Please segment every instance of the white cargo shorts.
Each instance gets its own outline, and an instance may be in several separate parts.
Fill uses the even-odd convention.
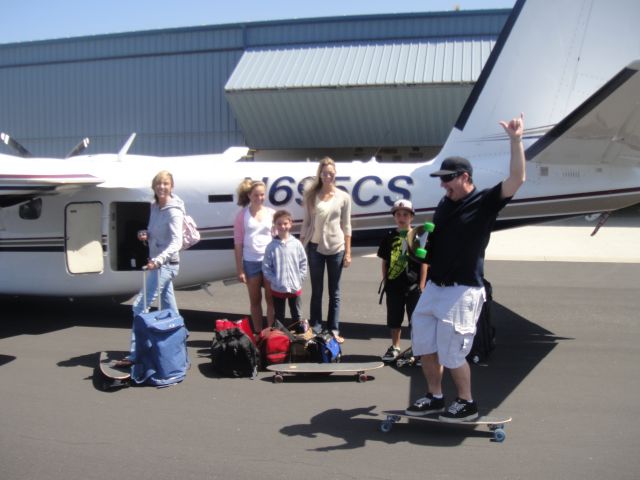
[[[412,348],[414,356],[420,356],[437,352],[440,364],[447,368],[457,368],[463,365],[472,346],[476,330],[476,324],[486,298],[484,287],[473,287],[462,285],[449,286],[445,287],[438,286],[429,281],[413,313],[411,321],[412,331]]]

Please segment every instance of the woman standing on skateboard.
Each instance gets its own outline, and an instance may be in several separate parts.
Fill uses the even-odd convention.
[[[179,252],[182,247],[182,235],[185,210],[183,201],[173,193],[174,183],[173,177],[170,172],[163,170],[156,174],[152,181],[152,189],[154,193],[154,201],[151,205],[147,229],[138,232],[138,239],[148,245],[150,258],[145,266],[147,270],[158,270],[158,272],[145,276],[146,288],[139,292],[132,306],[134,318],[155,301],[156,296],[160,291],[160,304],[162,309],[172,309],[177,317],[179,314],[172,281],[179,274]],[[135,361],[135,336],[132,330],[130,354],[124,359],[116,362],[116,366],[121,367],[131,366]],[[143,297],[146,289],[146,298]]]

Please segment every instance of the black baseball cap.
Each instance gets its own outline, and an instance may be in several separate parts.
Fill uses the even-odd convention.
[[[460,174],[466,172],[471,178],[473,171],[472,167],[470,163],[466,158],[460,157],[448,157],[442,161],[440,169],[430,174],[431,177],[441,177],[447,175],[456,174]]]

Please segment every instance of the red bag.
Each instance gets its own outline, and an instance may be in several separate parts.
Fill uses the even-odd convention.
[[[290,336],[276,328],[264,328],[261,332],[258,338],[258,347],[260,354],[263,367],[273,364],[284,363],[288,360],[291,341]]]
[[[226,319],[217,319],[215,325],[215,331],[221,331],[232,328],[238,328],[250,338],[255,345],[256,341],[254,334],[248,317],[241,318],[243,319],[233,321]]]

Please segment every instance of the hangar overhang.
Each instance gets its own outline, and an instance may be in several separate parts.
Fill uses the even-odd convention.
[[[244,53],[225,86],[225,95],[241,127],[248,146],[257,149],[333,148],[436,147],[443,144],[495,43],[493,35],[475,37],[435,38],[417,42],[377,42],[304,46],[281,49],[253,49]]]

